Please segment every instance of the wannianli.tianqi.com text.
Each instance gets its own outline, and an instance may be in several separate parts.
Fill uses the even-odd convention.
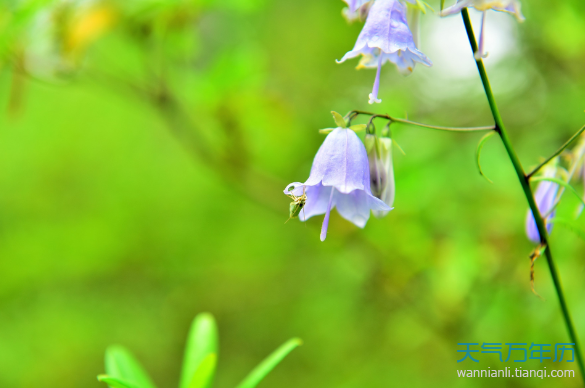
[[[542,369],[528,369],[507,367],[504,369],[491,369],[491,368],[480,370],[457,370],[457,377],[507,377],[511,378],[516,377],[532,377],[544,379],[550,377],[554,378],[559,377],[575,377],[575,371],[571,369],[561,370],[554,370],[547,371],[546,368]]]

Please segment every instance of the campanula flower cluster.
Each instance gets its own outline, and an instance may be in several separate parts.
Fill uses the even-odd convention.
[[[387,126],[378,136],[368,125],[349,126],[352,115],[344,117],[332,111],[337,127],[321,131],[328,134],[314,158],[309,177],[304,183],[294,182],[286,186],[283,192],[292,199],[289,219],[297,217],[302,221],[318,215],[324,215],[320,236],[322,242],[326,239],[331,212],[334,208],[344,218],[361,228],[365,227],[371,212],[377,217],[384,217],[392,210],[396,193],[392,157],[393,142]],[[417,62],[427,66],[432,66],[430,59],[418,49],[411,27],[418,16],[409,22],[407,18],[407,7],[411,7],[414,15],[424,9],[420,0],[342,0],[348,5],[342,12],[348,21],[366,20],[353,48],[340,59],[338,63],[360,56],[358,68],[376,68],[376,74],[369,100],[369,104],[382,102],[379,98],[381,67],[388,62],[394,63],[402,74],[411,74]],[[478,51],[473,55],[478,59],[486,56],[484,48],[484,35],[485,15],[488,10],[512,13],[520,22],[523,18],[518,0],[460,0],[455,4],[441,11],[442,16],[455,14],[467,7],[483,12],[482,29]],[[535,194],[538,209],[545,219],[547,230],[551,231],[556,205],[562,192],[558,183],[546,179],[555,179],[559,173],[559,168],[552,164],[545,168]],[[541,241],[533,215],[529,210],[526,219],[526,232],[530,240],[536,243]],[[579,169],[577,173],[585,179],[585,139],[578,150]],[[366,133],[363,142],[355,132],[365,129]]]

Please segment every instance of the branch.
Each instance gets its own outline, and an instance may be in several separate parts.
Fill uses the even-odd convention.
[[[545,165],[561,153],[575,140],[585,131],[585,125],[584,125],[566,142],[550,156],[543,162],[541,163],[529,173],[525,176],[529,179],[536,173]]]
[[[438,126],[415,122],[407,119],[396,118],[386,114],[377,114],[369,112],[355,110],[350,112],[345,116],[348,117],[350,121],[359,115],[367,115],[371,116],[368,125],[368,127],[375,118],[381,118],[389,120],[389,121],[399,123],[416,126],[425,128],[451,132],[474,132],[494,130],[496,129],[496,126],[469,127],[452,127]]]

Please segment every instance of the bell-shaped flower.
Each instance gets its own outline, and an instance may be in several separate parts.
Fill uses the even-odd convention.
[[[380,199],[390,207],[393,206],[395,195],[395,185],[391,151],[392,143],[392,138],[384,137],[379,138],[372,134],[366,134],[364,142],[368,155],[370,171],[370,188],[373,195]],[[374,210],[373,214],[378,218],[384,217],[389,211]]]
[[[548,234],[552,229],[552,223],[546,221],[554,218],[555,212],[553,208],[556,204],[556,199],[559,186],[557,183],[549,181],[539,181],[534,197],[541,216],[546,216],[545,222]],[[535,243],[540,243],[541,240],[532,211],[529,208],[526,218],[526,233],[529,240]],[[543,176],[546,178],[554,178],[556,174],[556,167],[552,166],[545,167]]]
[[[491,10],[510,13],[516,17],[519,22],[525,21],[525,19],[521,12],[521,3],[517,0],[458,0],[457,4],[445,9],[441,12],[441,16],[451,15],[459,12],[464,8],[474,8],[477,10],[482,12],[482,18],[478,50],[473,54],[476,60],[487,57],[488,53],[484,49],[484,31],[486,16],[486,11]]]
[[[321,242],[326,238],[331,209],[336,208],[341,216],[361,228],[365,227],[370,215],[370,210],[379,211],[388,211],[392,209],[382,201],[372,195],[370,188],[370,177],[367,152],[364,145],[354,131],[348,128],[337,127],[328,135],[315,156],[308,180],[303,183],[295,182],[288,185],[283,192],[288,195],[292,194],[296,196],[306,195],[306,201],[304,207],[299,214],[299,219],[303,221],[316,215],[325,214],[320,235]]]
[[[377,97],[379,88],[381,66],[388,61],[394,63],[403,74],[409,74],[413,70],[416,61],[431,67],[431,61],[416,47],[406,19],[406,5],[398,0],[376,0],[369,11],[366,21],[353,49],[345,54],[338,63],[362,55],[358,68],[378,68],[372,92],[369,96],[369,104],[382,102]]]

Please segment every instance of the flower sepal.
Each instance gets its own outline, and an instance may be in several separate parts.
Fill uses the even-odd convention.
[[[337,126],[341,128],[347,128],[347,122],[343,116],[339,113],[335,111],[331,111],[332,115]]]
[[[360,132],[365,130],[367,126],[366,124],[355,124],[357,125],[353,125],[348,128],[349,129],[355,132]],[[319,132],[321,134],[328,134],[335,130],[337,128],[323,128],[325,129],[320,129]]]

